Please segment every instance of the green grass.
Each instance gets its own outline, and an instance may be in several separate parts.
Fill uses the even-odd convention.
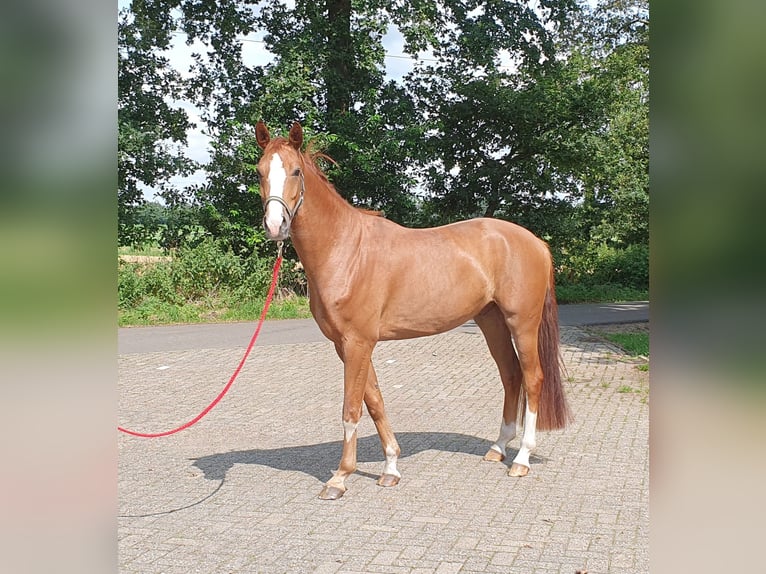
[[[280,319],[308,318],[311,317],[309,307],[308,298],[292,294],[283,297],[275,298],[270,305],[267,317],[269,320]],[[246,321],[257,320],[260,318],[265,300],[259,299],[251,301],[235,302],[221,315],[221,320],[226,321]]]
[[[243,301],[224,300],[217,297],[210,297],[203,300],[176,305],[161,301],[154,297],[147,297],[136,306],[129,309],[119,310],[118,319],[119,326],[176,324],[181,323],[202,323],[248,321],[258,320],[263,306],[263,299]],[[288,295],[272,302],[267,319],[280,319],[311,318],[308,299],[304,296]],[[648,356],[648,335],[626,333],[603,336],[616,344],[632,355],[641,355]],[[636,297],[629,297],[619,300],[648,300],[648,293],[636,291]],[[615,299],[596,298],[596,302],[619,302]]]
[[[118,311],[118,325],[122,327],[127,326],[140,326],[194,323],[210,323],[248,321],[255,321],[259,319],[263,308],[264,300],[242,302],[233,306],[228,306],[218,298],[211,298],[179,305],[168,303],[153,297],[145,297],[139,304],[132,308]],[[273,300],[270,306],[267,319],[311,318],[307,297],[291,296]]]
[[[269,310],[268,318],[274,319],[310,318],[312,316],[309,307],[309,301],[307,297],[292,295],[272,304]]]
[[[616,344],[631,356],[649,356],[649,333],[603,333],[603,337]]]

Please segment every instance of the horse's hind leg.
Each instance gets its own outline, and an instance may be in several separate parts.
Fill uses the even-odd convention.
[[[400,449],[385,412],[383,399],[379,387],[375,371],[371,363],[364,398],[368,411],[376,426],[386,460],[382,474],[376,484],[382,486],[395,486],[399,481],[401,476],[396,465],[400,453]]]
[[[511,476],[525,476],[530,470],[529,456],[536,445],[536,431],[538,410],[543,381],[543,375],[538,348],[538,337],[539,321],[523,320],[516,316],[507,318],[508,325],[513,335],[521,370],[523,375],[523,383],[526,394],[526,402],[524,418],[524,429],[519,451],[507,473]]]
[[[490,461],[504,461],[506,454],[506,446],[516,435],[519,395],[521,390],[522,374],[519,363],[504,316],[497,306],[493,304],[474,319],[482,331],[491,354],[497,365],[504,390],[504,399],[502,419],[498,438],[485,455],[483,460]]]

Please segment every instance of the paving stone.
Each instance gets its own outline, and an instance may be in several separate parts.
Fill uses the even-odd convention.
[[[119,463],[118,563],[120,573],[312,573],[325,574],[385,572],[457,574],[498,572],[568,574],[578,571],[648,573],[649,427],[649,376],[612,346],[580,328],[562,327],[562,349],[567,371],[566,389],[576,420],[567,430],[539,433],[530,475],[520,479],[506,476],[507,469],[520,443],[516,437],[503,464],[480,461],[498,433],[502,406],[502,386],[480,333],[454,332],[429,338],[379,343],[373,356],[391,423],[402,448],[400,485],[382,489],[374,483],[385,461],[373,424],[366,412],[359,427],[359,470],[347,482],[349,490],[339,501],[320,501],[317,495],[338,464],[342,446],[342,367],[330,342],[256,347],[230,392],[198,425],[168,438],[147,439],[118,435]],[[144,431],[166,430],[193,417],[216,396],[241,358],[242,348],[121,355],[118,359],[120,425]]]

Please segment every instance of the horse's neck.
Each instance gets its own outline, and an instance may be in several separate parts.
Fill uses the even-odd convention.
[[[293,224],[291,235],[293,244],[306,272],[310,279],[319,280],[325,270],[340,258],[346,258],[358,250],[361,234],[360,219],[362,215],[342,198],[328,183],[318,176],[307,172],[305,182],[306,189],[303,205]]]

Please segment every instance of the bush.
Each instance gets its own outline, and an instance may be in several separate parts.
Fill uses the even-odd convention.
[[[118,307],[121,309],[126,309],[138,304],[143,297],[144,293],[144,286],[138,271],[138,265],[121,261],[118,260]]]
[[[607,248],[597,259],[596,274],[598,281],[605,283],[612,283],[639,288],[649,288],[649,250],[648,245],[631,245],[624,249]]]
[[[172,304],[177,304],[183,302],[172,279],[172,264],[163,262],[146,265],[142,271],[143,291],[145,296],[152,296],[161,301]]]
[[[219,242],[211,238],[206,238],[194,247],[183,246],[178,252],[172,263],[171,270],[171,279],[181,297],[192,300],[217,292],[220,288],[239,285],[244,277],[244,270],[240,259],[230,251],[224,252]]]
[[[589,246],[581,253],[565,255],[557,266],[557,282],[566,285],[598,286],[609,285],[614,285],[639,289],[647,289],[649,285],[649,249],[647,245],[636,244],[623,248],[617,248],[604,245]]]
[[[243,264],[243,278],[233,288],[232,296],[241,301],[255,301],[264,298],[268,290],[271,281],[272,267],[270,263],[264,259],[258,257],[257,253],[253,253]]]
[[[308,288],[307,279],[301,263],[296,259],[285,259],[282,264],[280,271],[279,284],[280,291],[286,291],[297,295],[308,296]]]

